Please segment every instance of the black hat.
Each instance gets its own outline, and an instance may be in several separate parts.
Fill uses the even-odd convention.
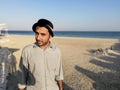
[[[52,29],[54,28],[52,23],[48,20],[44,19],[39,19],[37,23],[35,23],[32,27],[33,31],[36,32],[36,28],[37,26],[44,27],[47,29],[48,29],[48,31],[53,38],[54,35]]]

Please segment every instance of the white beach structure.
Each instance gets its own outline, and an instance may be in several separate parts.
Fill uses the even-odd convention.
[[[3,43],[10,41],[9,40],[8,36],[7,38],[8,34],[8,30],[6,24],[2,23],[4,24],[0,24],[0,47]],[[3,35],[1,31],[4,30],[4,34]]]
[[[0,36],[2,34],[1,31],[2,29],[6,28],[6,24],[2,23],[1,25],[0,23]]]

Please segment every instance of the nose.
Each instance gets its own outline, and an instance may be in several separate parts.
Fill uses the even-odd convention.
[[[39,34],[40,35],[36,35],[36,39],[39,40],[41,39],[41,35]]]

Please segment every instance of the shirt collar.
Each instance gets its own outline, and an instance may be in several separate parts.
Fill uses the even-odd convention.
[[[57,47],[55,45],[50,42],[49,48],[48,46],[47,49],[53,49],[53,50]],[[33,44],[33,48],[38,48],[36,47],[40,48],[37,44],[36,42]]]

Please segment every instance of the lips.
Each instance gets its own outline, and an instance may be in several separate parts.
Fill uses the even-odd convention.
[[[39,43],[43,43],[43,41],[36,41]]]
[[[42,43],[44,41],[38,40],[35,41],[38,43]]]

